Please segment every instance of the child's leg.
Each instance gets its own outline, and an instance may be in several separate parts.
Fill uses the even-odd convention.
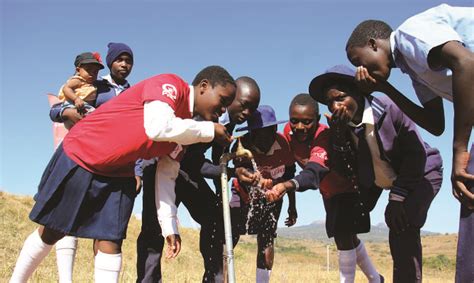
[[[269,282],[274,258],[274,236],[267,233],[260,234],[260,232],[257,237],[258,250],[257,259],[256,282],[258,283]]]
[[[353,235],[353,241],[354,245],[356,248],[356,252],[357,264],[364,273],[369,281],[371,283],[378,283],[382,280],[380,275],[373,264],[365,248],[364,243],[360,240],[358,239],[357,235]]]
[[[10,280],[10,282],[26,282],[37,267],[47,255],[50,251],[55,243],[65,235],[41,226],[31,234],[28,237],[25,241],[16,263],[14,271]]]
[[[348,234],[346,235],[337,235],[333,238],[335,238],[336,245],[339,252],[339,258],[340,282],[354,282],[357,260],[357,256],[355,246],[353,240],[353,234]]]
[[[59,276],[59,282],[61,283],[68,282],[72,282],[72,278],[74,262],[77,246],[78,238],[71,236],[66,236],[57,242],[55,246],[56,248],[56,252],[57,264]]]
[[[117,241],[95,240],[94,243],[94,251],[96,252],[95,261],[95,282],[118,282],[121,268],[122,258],[121,249],[122,241]]]

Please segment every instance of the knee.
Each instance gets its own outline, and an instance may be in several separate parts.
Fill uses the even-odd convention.
[[[107,254],[116,254],[121,253],[121,250],[122,240],[113,241],[105,240],[96,240],[97,246],[100,251]]]
[[[354,241],[353,235],[337,235],[333,238],[335,238],[335,242],[338,250],[350,250],[355,248],[355,239]]]
[[[43,242],[49,245],[54,245],[54,244],[65,236],[64,234],[54,230],[53,230],[43,226],[39,228],[39,233],[41,238]]]

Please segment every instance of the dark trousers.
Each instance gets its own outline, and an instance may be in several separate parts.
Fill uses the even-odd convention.
[[[474,282],[474,212],[461,205],[458,239],[456,266],[456,272],[455,283]],[[467,173],[474,174],[474,145],[473,143],[470,153],[470,161],[467,169]],[[467,184],[471,192],[474,192],[474,184],[472,183]]]
[[[161,228],[158,221],[157,216],[155,200],[155,177],[156,165],[150,165],[143,170],[143,199],[142,222],[141,232],[137,240],[137,282],[150,283],[160,282],[161,278],[161,260],[164,243],[164,239],[161,233]]]
[[[222,272],[223,264],[223,244],[224,240],[223,225],[221,202],[205,180],[198,172],[190,172],[196,174],[190,174],[184,178],[181,172],[176,181],[176,204],[183,203],[188,210],[192,218],[201,225],[200,236],[200,251],[203,258],[204,266],[205,270],[202,281],[205,282],[215,282],[215,276]]]
[[[422,248],[420,234],[420,230],[426,221],[427,213],[432,201],[440,189],[442,181],[442,171],[433,171],[426,175],[424,180],[413,188],[412,192],[407,196],[404,202],[405,211],[408,221],[409,228],[397,234],[390,229],[389,238],[390,249],[393,261],[393,282],[407,283],[414,282],[422,282]]]

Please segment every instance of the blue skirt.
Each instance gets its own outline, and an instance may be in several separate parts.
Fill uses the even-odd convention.
[[[34,198],[36,202],[29,216],[31,220],[53,230],[69,235],[86,238],[105,240],[120,240],[126,238],[126,231],[136,195],[135,188],[136,182],[134,177],[107,177],[94,174],[79,166],[64,153],[62,145],[60,145],[52,157],[43,174],[38,188],[38,192]]]

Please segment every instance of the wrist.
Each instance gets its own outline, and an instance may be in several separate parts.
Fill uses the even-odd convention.
[[[294,179],[291,179],[286,182],[285,183],[285,187],[286,191],[294,191],[298,190],[299,186],[299,182],[298,181]]]

